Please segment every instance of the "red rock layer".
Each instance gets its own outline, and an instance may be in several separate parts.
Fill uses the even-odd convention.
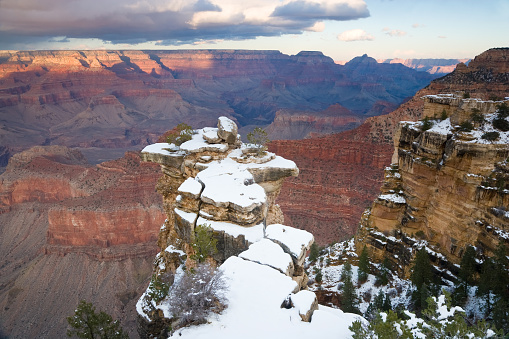
[[[356,115],[346,108],[336,103],[325,110],[317,112],[307,111],[301,111],[286,109],[277,111],[273,122],[266,129],[271,140],[282,140],[301,139],[319,135],[336,133],[354,128],[358,126],[362,123],[363,119]]]
[[[363,210],[368,207],[378,192],[383,178],[383,167],[389,165],[392,152],[392,146],[385,144],[379,144],[366,140],[369,133],[369,125],[364,125],[354,130],[319,138],[290,141],[286,140],[274,141],[269,145],[271,150],[284,157],[295,161],[300,170],[298,178],[290,178],[284,183],[282,191],[277,201],[280,205],[285,216],[285,223],[308,230],[314,234],[316,240],[322,245],[335,241],[345,239],[354,235]]]
[[[61,146],[40,147],[14,155],[5,173],[0,176],[0,211],[7,212],[15,206],[28,202],[47,203],[48,213],[47,247],[44,251],[63,253],[76,251],[93,253],[104,249],[115,258],[125,252],[125,256],[133,256],[129,249],[122,245],[150,244],[152,254],[156,249],[157,231],[165,219],[161,204],[161,199],[154,189],[158,176],[158,166],[151,164],[141,164],[138,154],[129,152],[121,159],[100,164],[94,167],[85,166],[80,158],[73,151]]]

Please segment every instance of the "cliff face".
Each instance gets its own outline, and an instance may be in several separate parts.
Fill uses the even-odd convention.
[[[382,179],[381,170],[390,163],[390,157],[392,153],[392,147],[365,140],[369,132],[366,126],[351,131],[324,137],[301,140],[285,141],[285,140],[271,142],[270,149],[300,164],[300,174],[298,178],[291,178],[284,183],[282,191],[278,201],[286,217],[287,224],[308,230],[313,233],[318,243],[326,244],[350,237],[356,233],[359,218],[363,211],[371,202],[376,195]]]
[[[81,299],[85,299],[118,318],[131,333],[135,332],[135,314],[135,301],[150,278],[153,257],[157,250],[155,242],[158,230],[165,219],[160,197],[154,190],[157,179],[157,166],[141,163],[137,153],[127,153],[124,158],[94,166],[88,165],[80,152],[61,146],[45,146],[34,148],[14,155],[0,179],[0,334],[13,338],[42,337],[61,337],[67,326],[65,317],[71,315],[75,307]]]
[[[472,96],[487,100],[491,97],[507,97],[509,83],[505,80],[508,75],[506,71],[508,49],[491,49],[478,56],[469,65],[433,82],[395,110],[389,114],[368,118],[359,128],[323,138],[294,141],[272,141],[271,148],[276,152],[299,163],[301,173],[298,178],[292,178],[286,183],[278,201],[287,218],[287,222],[302,225],[306,229],[312,230],[319,243],[324,244],[354,235],[363,211],[376,197],[383,180],[383,168],[390,165],[393,152],[393,137],[400,121],[417,121],[423,117],[424,105],[423,96],[427,95],[452,92],[460,92],[461,97],[466,91]],[[365,70],[375,65],[368,57],[357,58],[355,64],[361,64],[360,68]],[[483,78],[483,74],[497,75],[490,78]],[[457,75],[458,71],[472,76]],[[466,78],[471,80],[461,82],[457,79]],[[442,110],[432,112],[440,116]],[[308,208],[309,204],[315,207]]]
[[[402,274],[408,275],[411,255],[405,248],[424,244],[436,252],[433,258],[437,266],[455,272],[454,264],[458,264],[465,249],[470,245],[475,246],[480,254],[491,255],[499,242],[509,240],[509,221],[505,211],[509,209],[508,191],[506,186],[509,134],[500,130],[493,123],[500,113],[494,113],[503,102],[483,101],[476,99],[464,99],[451,95],[432,95],[424,97],[424,116],[436,117],[438,112],[445,112],[449,117],[444,120],[431,120],[433,125],[430,129],[423,128],[423,122],[401,122],[395,135],[393,165],[386,169],[382,192],[362,219],[361,228],[356,238],[357,242],[370,245],[378,260],[388,255],[398,265]],[[475,128],[469,132],[459,125],[470,120]],[[482,114],[483,122],[471,120],[472,111]],[[497,133],[498,137],[489,140],[486,133]]]
[[[0,128],[0,145],[12,148],[13,153],[37,145],[58,145],[126,149],[155,142],[156,136],[183,121],[197,127],[213,125],[219,115],[227,115],[242,126],[253,125],[267,125],[273,122],[276,111],[283,109],[307,111],[310,116],[338,102],[360,118],[367,113],[371,115],[380,112],[380,102],[385,102],[395,106],[432,79],[412,70],[391,65],[374,65],[368,75],[334,63],[331,59],[318,52],[303,52],[291,57],[276,51],[183,50],[179,51],[47,51],[3,52],[0,61],[0,119],[5,122]],[[329,132],[322,123],[325,133]]]
[[[322,134],[332,134],[355,128],[361,124],[362,119],[337,103],[323,111],[316,112],[302,111],[295,111],[286,109],[277,111],[273,123],[268,126],[266,130],[271,140],[283,140],[302,139],[316,136]]]
[[[177,269],[196,267],[197,263],[193,257],[196,252],[192,245],[196,238],[195,231],[198,226],[209,226],[213,236],[217,241],[217,252],[207,259],[215,266],[238,260],[237,256],[262,264],[259,260],[252,259],[248,253],[255,250],[251,245],[258,244],[262,247],[276,247],[281,253],[286,252],[290,261],[278,272],[293,285],[292,289],[295,293],[306,286],[307,278],[303,266],[305,255],[314,238],[310,233],[281,225],[284,220],[282,212],[276,203],[284,178],[297,175],[299,171],[294,162],[285,159],[272,153],[259,154],[257,149],[241,143],[237,133],[238,127],[233,121],[225,117],[220,117],[216,128],[204,128],[193,132],[192,139],[177,146],[173,144],[161,143],[147,146],[141,153],[144,160],[160,164],[163,175],[157,186],[158,192],[162,194],[167,219],[159,234],[158,245],[162,250],[156,257],[153,276],[160,277],[177,273]],[[140,335],[144,337],[151,335],[163,335],[171,322],[173,328],[179,322],[167,311],[169,301],[164,298],[157,300],[152,296],[155,287],[151,284],[137,305],[140,316]],[[306,239],[296,249],[284,240],[291,234],[303,235]]]
[[[377,60],[378,62],[389,63],[398,63],[402,64],[407,67],[421,71],[427,72],[431,74],[444,74],[450,73],[455,70],[457,64],[462,63],[467,63],[470,59],[386,59],[384,60]]]

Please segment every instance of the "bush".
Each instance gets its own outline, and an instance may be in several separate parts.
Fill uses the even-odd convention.
[[[420,121],[422,121],[421,129],[422,131],[426,131],[432,128],[433,126],[433,122],[431,121],[429,117],[426,117]]]
[[[441,116],[440,118],[442,121],[447,119],[448,117],[447,113],[445,109],[443,109],[442,113],[441,111]]]
[[[247,134],[247,138],[249,142],[250,143],[254,145],[257,150],[257,155],[260,156],[265,155],[267,150],[267,145],[270,141],[267,136],[267,132],[263,129],[259,127],[257,127],[251,132]]]
[[[179,146],[183,143],[187,141],[191,140],[192,136],[194,133],[192,127],[184,123],[180,123],[173,129],[167,137],[167,143],[172,144],[176,144],[174,145]]]
[[[110,315],[102,311],[98,313],[95,312],[95,307],[92,303],[88,303],[82,299],[79,304],[73,316],[67,317],[67,321],[71,329],[67,329],[67,336],[71,337],[76,336],[82,339],[104,338],[119,339],[128,339],[129,337],[127,333],[122,328],[117,320],[114,321]]]
[[[196,253],[190,257],[199,262],[204,262],[206,258],[213,255],[217,253],[217,240],[213,236],[213,231],[211,227],[205,224],[201,225],[197,225],[195,229],[195,239],[191,245],[195,252]]]
[[[172,273],[168,272],[158,276],[155,274],[152,275],[150,283],[147,289],[147,293],[150,298],[157,303],[164,299],[167,296],[174,277]]]
[[[317,274],[315,276],[315,281],[320,284],[322,282],[323,278],[323,276],[321,270],[319,270]]]
[[[485,120],[483,114],[481,114],[479,109],[473,108],[472,110],[471,117],[474,122],[476,122],[483,123]]]
[[[470,93],[468,92],[464,92],[463,95],[463,99],[467,99],[470,98]]]
[[[313,243],[310,248],[309,261],[311,262],[315,262],[317,259],[319,255],[319,248],[317,244],[315,243]]]
[[[498,112],[499,119],[500,118],[505,118],[509,116],[509,107],[505,102],[497,106]]]
[[[466,132],[470,132],[474,128],[473,124],[469,121],[465,121],[460,124],[460,131]]]
[[[500,133],[495,131],[491,132],[488,132],[484,133],[481,137],[482,139],[490,141],[494,141],[496,140],[500,137]]]
[[[509,131],[509,122],[504,118],[499,116],[493,120],[493,126],[498,129],[505,132]]]
[[[219,313],[224,309],[227,302],[226,294],[227,284],[221,270],[215,270],[208,264],[198,264],[196,268],[185,271],[179,280],[174,284],[169,297],[169,301],[173,317],[177,318],[177,327],[182,327],[191,324],[197,324],[204,323],[211,312]]]

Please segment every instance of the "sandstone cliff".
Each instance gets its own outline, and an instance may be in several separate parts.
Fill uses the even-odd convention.
[[[237,124],[225,117],[219,117],[217,128],[205,128],[195,131],[191,139],[179,145],[160,143],[147,146],[141,153],[144,160],[160,164],[163,174],[156,189],[162,194],[167,219],[159,233],[158,245],[161,249],[155,260],[154,277],[163,277],[168,274],[176,274],[178,267],[193,267],[197,264],[192,258],[196,252],[192,245],[195,240],[195,230],[200,224],[211,227],[213,237],[217,239],[217,251],[210,259],[217,265],[232,265],[235,271],[244,261],[238,258],[273,267],[292,287],[287,291],[295,293],[306,287],[307,279],[303,266],[306,253],[313,241],[313,236],[308,232],[281,225],[284,221],[282,212],[275,201],[280,192],[283,180],[287,177],[297,175],[299,171],[294,162],[267,152],[260,154],[255,146],[242,144],[237,133]],[[174,325],[178,323],[167,310],[171,306],[165,296],[158,301],[153,296],[152,283],[137,305],[140,316],[140,333],[141,337],[164,334],[170,324]],[[276,251],[290,260],[280,267],[266,258],[265,250]],[[312,309],[303,319],[309,321]]]
[[[43,146],[16,154],[11,158],[6,170],[0,178],[0,333],[11,338],[45,337],[52,338],[61,337],[67,326],[65,317],[71,315],[75,307],[81,299],[86,299],[121,320],[132,335],[136,330],[135,302],[150,279],[153,257],[157,251],[157,231],[164,219],[160,196],[153,190],[158,178],[156,165],[141,163],[137,153],[127,153],[123,158],[93,166],[88,165],[81,152],[60,146]]]
[[[380,194],[371,207],[364,213],[359,232],[355,238],[361,249],[363,244],[369,244],[377,261],[389,256],[401,274],[408,275],[412,256],[412,248],[427,246],[438,269],[446,276],[457,271],[455,264],[459,264],[463,251],[470,245],[475,246],[479,255],[492,255],[499,241],[509,241],[509,220],[505,212],[509,209],[508,191],[506,186],[507,164],[509,153],[509,133],[497,128],[496,119],[506,120],[505,115],[498,112],[497,108],[503,109],[504,101],[484,101],[477,99],[467,99],[451,94],[424,96],[424,116],[431,118],[431,126],[426,126],[424,122],[401,122],[394,138],[393,164],[385,170],[385,178]],[[471,128],[466,122],[472,123]]]
[[[287,224],[297,219],[300,226],[313,232],[318,242],[324,244],[354,235],[363,211],[376,197],[383,179],[383,168],[390,165],[393,152],[393,136],[400,121],[417,121],[423,117],[424,103],[423,96],[433,94],[457,92],[462,96],[467,93],[471,96],[487,100],[491,97],[507,97],[509,86],[507,68],[508,49],[489,49],[477,57],[465,68],[459,67],[463,75],[458,75],[458,70],[442,78],[435,80],[428,86],[420,91],[411,99],[389,114],[368,118],[359,128],[323,138],[294,141],[272,141],[271,149],[284,156],[299,163],[301,173],[298,178],[292,178],[285,184],[278,202],[286,216]],[[374,66],[373,62],[367,56],[356,60],[365,68]],[[307,208],[310,204],[314,208]]]

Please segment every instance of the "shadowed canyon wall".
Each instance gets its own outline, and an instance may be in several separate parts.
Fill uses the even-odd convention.
[[[159,168],[150,164],[141,164],[137,153],[127,153],[123,158],[93,166],[88,165],[80,152],[60,146],[34,147],[12,157],[6,170],[0,178],[0,332],[13,338],[47,337],[54,338],[65,336],[67,324],[65,317],[71,315],[79,300],[86,299],[121,320],[131,333],[135,333],[135,302],[150,280],[153,257],[157,251],[156,241],[158,231],[165,219],[160,196],[155,191]]]

